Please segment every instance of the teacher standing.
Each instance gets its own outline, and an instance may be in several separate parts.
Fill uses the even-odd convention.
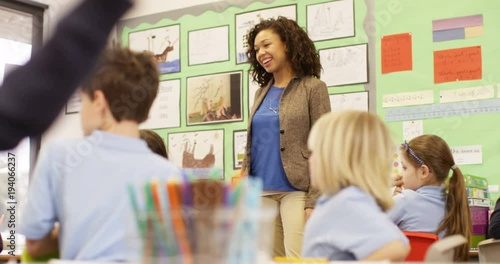
[[[331,111],[327,86],[319,79],[321,68],[319,56],[312,41],[307,34],[295,21],[282,17],[262,21],[251,29],[248,34],[248,47],[247,54],[251,67],[252,79],[258,83],[260,88],[255,92],[255,102],[250,113],[246,151],[242,167],[242,175],[249,175],[262,178],[264,187],[263,204],[279,207],[276,222],[273,256],[300,257],[304,224],[314,207],[318,194],[317,190],[311,188],[308,163],[309,153],[307,141],[310,130],[315,121],[323,114]]]

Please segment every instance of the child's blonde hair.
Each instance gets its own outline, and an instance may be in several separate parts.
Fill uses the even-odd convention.
[[[311,131],[308,142],[308,147],[314,154],[311,164],[314,173],[312,181],[316,187],[325,195],[333,195],[343,188],[352,185],[356,186],[370,194],[385,212],[394,203],[390,193],[390,174],[394,144],[384,123],[375,115],[367,112],[355,111],[344,111],[342,112],[325,114],[315,123]]]

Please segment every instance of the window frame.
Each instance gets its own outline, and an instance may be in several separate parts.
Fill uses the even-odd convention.
[[[44,22],[44,15],[49,6],[44,4],[28,0],[0,0],[0,7],[11,9],[19,12],[26,13],[32,15],[32,37],[31,41],[32,49],[31,56],[41,48],[43,44]],[[39,135],[30,137],[30,169],[29,176],[31,179],[32,172],[40,149],[41,141],[41,135]]]

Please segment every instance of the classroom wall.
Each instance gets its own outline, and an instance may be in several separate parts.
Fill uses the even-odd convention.
[[[60,19],[76,5],[80,0],[38,0],[35,2],[39,2],[49,6],[45,13],[45,17],[44,18],[45,22],[44,33],[44,40],[47,40],[49,36],[53,33],[57,22]]]
[[[49,6],[45,13],[44,22],[44,41],[47,41],[54,32],[58,21],[74,7],[81,0],[38,0],[36,1]],[[72,116],[65,116],[61,114],[57,120],[53,124],[45,133],[42,137],[42,145],[45,143],[54,139],[63,138],[68,138],[82,136],[81,129],[79,129],[79,118]]]
[[[171,1],[167,4],[162,0],[137,0],[134,7],[123,16],[124,20],[161,12],[166,12],[198,5],[218,2],[218,0],[197,0]],[[80,117],[79,113],[66,115],[64,109],[52,126],[46,131],[42,137],[42,146],[54,140],[83,137],[83,134],[80,122]],[[39,2],[49,5],[49,8],[46,15],[46,22],[45,35],[47,39],[50,36],[54,30],[55,26],[60,18],[74,7],[74,6],[82,0],[39,0]],[[116,36],[116,32],[112,32],[112,37]]]
[[[165,140],[171,151],[170,155],[176,164],[182,164],[182,151],[183,145],[177,144],[178,137],[184,137],[183,133],[193,133],[185,137],[192,141],[187,144],[193,144],[193,134],[211,133],[215,130],[223,130],[223,148],[215,147],[216,159],[216,166],[223,166],[225,179],[228,180],[238,171],[234,169],[233,153],[233,135],[235,131],[246,130],[250,105],[248,97],[253,97],[253,92],[249,92],[249,84],[248,75],[249,63],[237,63],[236,48],[235,15],[262,9],[292,5],[296,6],[297,23],[306,29],[306,11],[308,5],[330,2],[325,0],[307,1],[278,0],[274,1],[255,1],[249,4],[234,5],[221,11],[208,10],[195,16],[189,15],[177,15],[178,18],[171,19],[170,13],[166,12],[136,19],[125,20],[119,24],[118,31],[121,35],[121,40],[124,45],[135,45],[128,40],[143,32],[167,26],[180,25],[180,72],[162,74],[161,79],[165,81],[180,80],[180,126],[176,127],[155,129]],[[187,116],[189,112],[188,95],[187,90],[190,89],[187,84],[191,78],[208,75],[229,72],[242,72],[242,119],[224,123],[189,124]],[[188,38],[189,32],[204,29],[217,27],[229,25],[229,61],[224,61],[198,65],[189,65],[188,48]],[[336,39],[324,40],[315,42],[317,49],[368,43],[370,37],[365,33],[365,29],[368,11],[367,6],[373,1],[354,0],[355,36]],[[374,73],[368,83],[360,84],[329,87],[329,94],[367,90],[374,84]],[[197,150],[203,147],[202,143],[199,139],[196,146]],[[197,158],[203,158],[205,152],[199,151]],[[219,140],[220,134],[214,134],[215,141]],[[210,145],[207,137],[205,145]],[[221,163],[219,159],[224,159]]]
[[[493,0],[488,0],[472,4],[467,0],[454,1],[450,0],[435,2],[432,8],[423,1],[399,0],[355,0],[356,37],[315,42],[318,49],[364,43],[368,43],[369,55],[369,82],[365,84],[329,87],[330,94],[360,91],[366,90],[370,91],[370,111],[376,112],[385,119],[388,108],[382,107],[384,96],[396,93],[426,90],[432,90],[435,104],[439,104],[439,92],[445,90],[488,85],[494,85],[496,98],[499,94],[498,89],[499,75],[495,67],[499,54],[495,45],[497,32],[495,25],[499,22],[496,15],[500,8],[500,3]],[[248,83],[247,76],[248,64],[235,64],[234,51],[234,29],[230,28],[230,61],[206,65],[188,66],[186,57],[187,45],[181,49],[181,73],[162,75],[162,80],[181,79],[181,126],[177,128],[162,129],[156,130],[166,141],[170,133],[218,129],[224,129],[224,139],[226,147],[224,151],[224,165],[227,179],[233,172],[232,147],[233,131],[245,129],[248,115]],[[329,1],[319,0],[299,1],[291,0],[263,0],[244,7],[220,8],[233,1],[193,0],[173,1],[167,5],[162,0],[140,0],[135,8],[125,15],[125,21],[136,20],[134,27],[122,28],[117,33],[120,40],[127,45],[129,33],[151,28],[174,24],[181,24],[181,42],[187,43],[187,31],[227,24],[234,28],[234,14],[257,9],[290,4],[297,4],[299,25],[305,26],[304,10],[306,5]],[[187,77],[226,71],[243,71],[243,120],[238,122],[200,126],[186,126],[185,82]],[[500,142],[496,134],[495,123],[500,121],[500,114],[483,114],[479,115],[464,115],[435,119],[423,119],[423,132],[436,134],[442,137],[452,146],[482,145],[483,164],[460,166],[464,173],[486,177],[492,185],[500,185],[500,179],[496,174],[500,158]],[[433,51],[475,45],[482,45],[483,75],[481,80],[456,82],[437,84],[433,83]],[[432,42],[432,20],[474,14],[484,14],[484,33],[481,37],[437,43]],[[413,63],[413,70],[385,74],[381,73],[381,37],[400,33],[412,33]],[[78,114],[63,115],[43,137],[43,144],[55,139],[81,136]],[[386,122],[393,133],[396,142],[403,142],[403,122]],[[58,11],[49,11],[56,18],[77,0],[57,1],[42,0],[46,3],[55,2]],[[176,14],[174,19],[165,18],[160,21],[148,21],[150,14]],[[189,12],[201,6],[207,11],[190,17]],[[496,199],[499,193],[492,193],[491,198]],[[149,22],[141,23],[136,22],[142,20]]]
[[[173,1],[169,1],[167,2],[163,0],[136,0],[136,4],[134,8],[124,15],[123,19],[129,19],[148,15],[158,13],[164,12],[186,8],[194,6],[201,5],[209,3],[215,3],[220,1],[218,0],[195,0]]]
[[[500,11],[500,2],[493,0],[478,1],[456,0],[433,1],[431,5],[426,1],[377,0],[375,5],[376,15],[378,21],[376,33],[377,97],[377,112],[382,118],[388,119],[386,115],[391,108],[383,106],[384,96],[407,92],[416,92],[430,89],[433,93],[433,101],[436,106],[442,105],[440,95],[441,91],[455,91],[462,88],[494,86],[494,92],[489,95],[494,99],[500,96],[498,89],[500,81],[500,74],[498,63],[500,56],[500,49],[498,42],[500,31],[500,19],[498,15]],[[500,140],[498,136],[500,120],[500,112],[473,115],[462,114],[441,118],[432,118],[418,119],[423,121],[423,132],[427,134],[435,134],[444,138],[451,147],[478,145],[482,146],[482,164],[464,165],[459,165],[463,173],[486,177],[490,185],[496,185],[500,184],[498,173],[500,169]],[[480,46],[482,50],[482,78],[475,80],[462,80],[440,83],[434,83],[434,52],[443,50],[467,47]],[[381,65],[381,41],[384,36],[402,33],[411,33],[412,41],[413,68],[411,70],[382,74]],[[467,16],[483,14],[483,21],[484,33],[477,37],[468,37],[462,39],[438,42],[433,42],[432,21],[442,19]],[[460,97],[464,100],[472,100],[458,102],[446,107],[450,109],[462,107],[472,107],[484,104],[483,100],[474,100],[479,94],[472,93],[469,97],[461,93]],[[403,142],[403,121],[395,122],[387,122],[397,141]],[[498,191],[490,195],[495,201],[498,196]],[[385,8],[392,5],[392,12]],[[413,121],[409,118],[405,121]],[[395,107],[401,109],[405,107]]]
[[[140,1],[137,6],[124,17],[124,21],[140,21],[147,20],[148,16],[142,17],[147,14],[166,14],[164,19],[160,21],[145,23],[134,27],[121,34],[122,42],[127,43],[128,38],[122,39],[130,32],[174,23],[181,25],[181,41],[185,47],[181,47],[182,56],[186,57],[187,47],[187,31],[221,25],[230,25],[230,61],[223,63],[208,64],[189,67],[186,59],[182,59],[181,73],[162,75],[162,80],[181,79],[182,83],[181,108],[181,127],[155,130],[167,140],[169,133],[185,132],[201,130],[224,129],[224,165],[226,180],[234,173],[232,155],[233,131],[246,129],[249,104],[248,99],[248,81],[247,76],[248,64],[240,64],[235,67],[234,43],[234,14],[252,10],[285,5],[297,5],[298,22],[304,27],[306,26],[305,10],[307,5],[329,1],[305,1],[298,3],[293,0],[282,1],[268,0],[261,0],[261,4],[257,1],[196,1],[197,5],[189,1],[170,5],[176,11],[168,10],[164,4],[159,5],[157,1]],[[211,73],[234,71],[243,71],[242,120],[238,122],[200,126],[186,126],[185,99],[185,85],[186,77],[196,76]],[[363,1],[355,0],[355,20],[356,33],[355,37],[323,41],[319,41],[315,43],[318,49],[336,46],[344,46],[369,42],[369,37],[365,33],[365,25],[368,13],[367,6],[373,4],[372,0]],[[43,137],[42,146],[56,139],[82,137],[79,114],[67,114],[63,112],[58,120]],[[369,90],[375,82],[371,80],[368,84],[342,86],[328,89],[331,94],[336,93]],[[191,14],[196,14],[196,20],[193,20]],[[369,52],[369,56],[374,56],[374,52]],[[372,79],[374,80],[374,73],[370,73]],[[168,17],[177,17],[169,21]],[[375,67],[370,67],[371,72]],[[372,49],[371,44],[367,48]]]

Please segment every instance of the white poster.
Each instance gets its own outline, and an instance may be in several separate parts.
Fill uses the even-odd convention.
[[[440,103],[460,102],[465,101],[480,100],[485,99],[494,98],[494,85],[484,85],[484,86],[465,88],[446,90],[440,91]]]
[[[189,65],[194,65],[208,63],[212,62],[227,61],[229,60],[229,25],[220,27],[198,30],[189,32],[189,57],[188,55]]]
[[[367,46],[367,44],[363,44],[359,45],[347,46],[320,50],[319,52],[321,64],[323,68],[323,72],[321,75],[321,79],[329,86],[337,86],[351,84],[364,83],[368,82]]]
[[[423,135],[423,120],[415,120],[411,121],[404,121],[403,124],[403,140],[408,141],[418,136]]]
[[[482,164],[482,145],[470,145],[468,146],[463,146],[451,147],[451,149],[455,162],[457,165],[461,165]]]
[[[350,110],[369,111],[368,95],[368,91],[364,91],[360,92],[356,92],[337,94],[333,94],[329,95],[330,99],[331,109],[332,112],[337,112],[345,110]]]
[[[423,91],[409,92],[389,94],[383,95],[382,107],[386,108],[389,107],[396,107],[416,105],[432,104],[434,101],[434,95],[433,90],[425,90]]]
[[[239,131],[234,131],[233,134],[233,147],[234,165],[234,169],[239,169],[242,167],[242,163],[246,152],[247,138],[247,131],[245,130],[241,130]]]
[[[354,18],[354,4],[353,0],[341,0],[339,1],[335,1],[307,6],[307,32],[312,41],[317,41],[347,37],[351,37],[355,35]]]
[[[142,124],[141,123],[141,128],[146,129],[168,128],[175,127],[180,127],[180,79],[173,79],[175,80],[161,81],[160,84],[159,90],[156,98],[152,105],[150,110],[148,119]]]

